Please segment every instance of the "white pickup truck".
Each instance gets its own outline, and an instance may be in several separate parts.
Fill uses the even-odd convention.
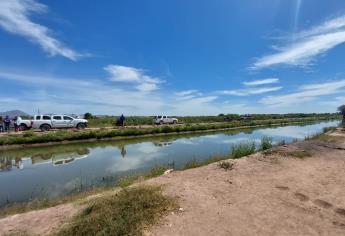
[[[167,116],[155,116],[153,119],[153,123],[156,124],[176,124],[178,123],[178,119]]]
[[[35,115],[33,120],[30,121],[31,127],[29,128],[40,129],[43,131],[48,131],[53,128],[55,129],[62,128],[74,128],[83,129],[87,127],[88,123],[87,119],[82,119],[76,118],[66,115]],[[23,120],[23,122],[27,123],[27,122]]]

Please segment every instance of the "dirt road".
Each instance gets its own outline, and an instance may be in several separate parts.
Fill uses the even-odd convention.
[[[237,160],[228,160],[234,163],[233,169],[227,171],[219,167],[217,163],[203,167],[182,171],[177,171],[145,182],[144,184],[156,184],[163,185],[164,193],[176,197],[180,206],[180,210],[170,214],[157,225],[144,234],[151,235],[314,235],[345,235],[345,134],[338,133],[328,137],[332,142],[316,140],[295,143],[287,146],[280,146],[267,153],[259,153]],[[29,233],[40,234],[40,227],[44,226],[44,234],[51,231],[59,225],[67,221],[76,211],[69,205],[68,211],[59,210],[59,206],[41,211],[36,211],[0,219],[0,235],[24,229]],[[52,213],[53,217],[45,217]]]

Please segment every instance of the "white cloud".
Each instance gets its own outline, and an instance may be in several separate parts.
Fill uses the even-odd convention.
[[[31,13],[43,13],[47,11],[47,7],[44,5],[39,3],[34,0],[0,0],[0,27],[9,32],[15,34],[28,38],[31,41],[40,45],[43,49],[51,55],[59,55],[63,56],[72,60],[76,60],[83,56],[75,51],[65,46],[58,40],[51,36],[51,32],[48,28],[44,26],[34,22],[30,18]]]
[[[315,100],[318,97],[327,95],[336,94],[344,91],[345,87],[345,80],[335,81],[315,84],[300,86],[299,91],[288,94],[281,95],[275,96],[269,96],[264,98],[259,101],[263,104],[268,105],[278,106],[294,104],[298,104],[302,102]]]
[[[185,90],[183,91],[175,92],[176,99],[179,100],[188,100],[202,96],[203,94],[197,90]]]
[[[279,79],[277,78],[265,78],[267,79],[258,80],[250,81],[246,81],[241,84],[243,84],[247,86],[253,86],[264,85],[268,84],[277,83],[279,82]]]
[[[281,48],[275,53],[270,55],[264,56],[258,59],[251,68],[254,69],[260,69],[276,65],[281,64],[296,66],[305,66],[309,64],[318,56],[324,54],[331,49],[345,42],[345,15],[325,22],[319,26],[317,26],[309,30],[303,31],[293,36],[294,40],[287,45]]]
[[[118,82],[133,83],[138,84],[135,86],[139,92],[150,92],[159,89],[158,85],[162,83],[163,81],[158,78],[153,77],[146,75],[144,70],[126,66],[116,65],[111,64],[105,67],[104,66],[104,70],[108,72],[110,81]]]
[[[185,91],[176,92],[175,95],[181,97],[182,97],[198,93],[198,90],[183,90]]]
[[[277,91],[282,89],[284,87],[278,86],[276,87],[268,87],[254,88],[246,89],[230,90],[226,90],[220,91],[221,94],[226,95],[243,96],[255,95],[262,94],[266,93],[271,92]]]

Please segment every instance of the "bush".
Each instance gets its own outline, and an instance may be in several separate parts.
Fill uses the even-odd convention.
[[[262,150],[266,150],[272,148],[273,144],[272,146],[272,138],[270,137],[264,136],[263,138],[262,136],[260,148]]]

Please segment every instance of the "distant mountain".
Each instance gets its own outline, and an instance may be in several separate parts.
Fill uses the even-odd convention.
[[[10,110],[12,111],[0,112],[0,116],[4,117],[8,115],[9,117],[22,116],[28,116],[30,115],[22,111],[18,110]]]

